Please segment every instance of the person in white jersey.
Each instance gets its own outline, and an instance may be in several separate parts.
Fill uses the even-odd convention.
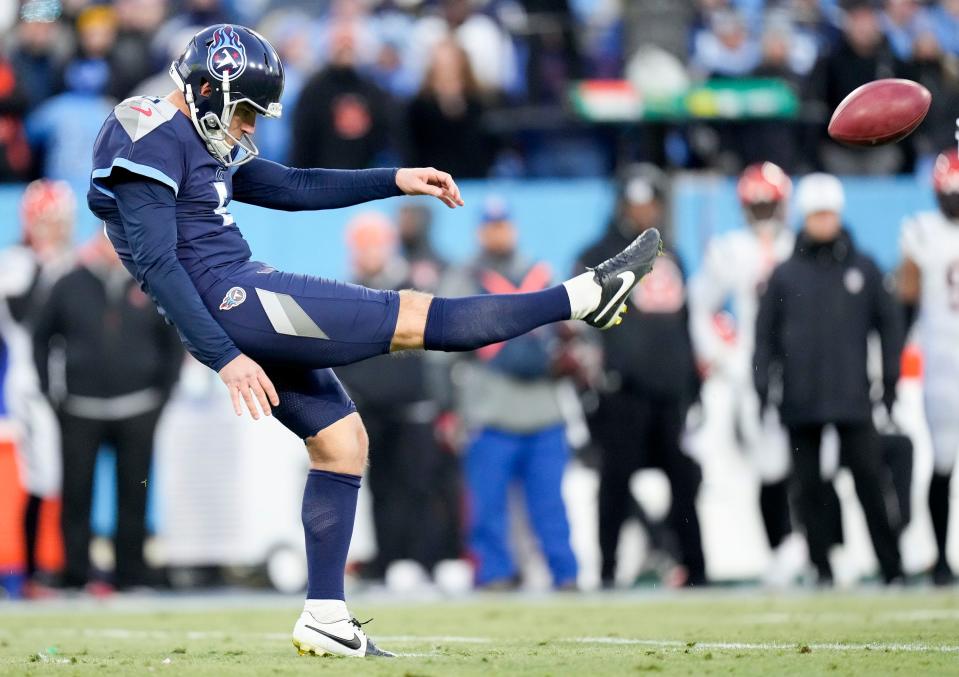
[[[932,573],[936,585],[947,585],[953,583],[953,573],[947,560],[946,544],[948,527],[951,479],[959,447],[959,153],[953,149],[939,155],[934,166],[932,181],[939,208],[935,211],[922,212],[905,219],[901,234],[902,262],[899,277],[899,296],[916,319],[915,331],[924,361],[923,379],[924,407],[934,454],[934,467],[928,495],[929,507],[938,548],[938,557]]]

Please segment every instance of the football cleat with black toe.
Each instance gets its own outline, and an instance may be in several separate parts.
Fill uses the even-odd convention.
[[[593,268],[595,280],[601,287],[601,298],[596,310],[585,317],[584,321],[602,330],[608,329],[621,323],[627,308],[626,300],[634,287],[647,274],[652,270],[656,257],[662,253],[662,244],[659,231],[653,227],[646,230],[621,252]]]

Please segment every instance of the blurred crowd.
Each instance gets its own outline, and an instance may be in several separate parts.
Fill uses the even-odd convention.
[[[374,459],[369,477],[378,552],[357,573],[379,581],[397,561],[412,561],[428,572],[444,559],[471,558],[476,586],[509,590],[522,582],[511,511],[521,506],[556,589],[574,589],[579,578],[561,482],[573,455],[598,473],[598,538],[603,586],[622,584],[622,526],[635,518],[647,533],[647,562],[669,586],[709,583],[697,502],[704,474],[687,441],[701,419],[703,379],[724,378],[735,393],[727,427],[759,478],[758,506],[772,554],[766,582],[785,585],[804,575],[828,585],[834,576],[831,552],[843,542],[841,508],[832,481],[838,465],[851,470],[885,582],[903,579],[898,539],[908,522],[912,447],[894,423],[900,350],[920,296],[916,284],[894,290],[843,227],[844,193],[836,174],[886,174],[932,168],[939,150],[953,144],[959,97],[959,2],[817,0],[358,0],[242,2],[227,0],[25,0],[0,6],[0,182],[33,181],[22,198],[23,241],[0,255],[0,329],[9,355],[5,389],[18,432],[27,502],[24,519],[29,594],[44,594],[33,555],[42,498],[60,494],[66,565],[57,582],[77,589],[99,580],[89,561],[91,495],[96,451],[104,443],[118,449],[115,587],[149,586],[162,582],[144,561],[146,485],[157,421],[175,386],[182,355],[174,331],[164,325],[100,236],[74,252],[69,243],[78,194],[85,195],[94,138],[115,102],[133,94],[165,94],[173,87],[165,70],[198,28],[228,19],[257,27],[278,49],[286,65],[285,115],[258,128],[257,142],[266,157],[304,167],[357,168],[388,165],[436,165],[459,178],[615,175],[617,200],[602,237],[578,254],[577,272],[619,251],[643,229],[661,228],[667,250],[634,295],[622,328],[601,335],[567,323],[452,359],[445,356],[384,357],[338,370],[367,421]],[[491,198],[478,221],[475,257],[457,266],[443,260],[430,243],[430,209],[412,202],[396,214],[364,213],[347,228],[354,282],[378,288],[415,288],[446,295],[535,291],[566,277],[520,249],[509,201]],[[584,126],[565,103],[571,83],[588,78],[673,82],[770,76],[786,81],[802,102],[796,120]],[[932,90],[930,117],[906,143],[853,152],[828,140],[823,130],[829,113],[855,86],[883,76],[910,77]],[[670,243],[670,169],[704,167],[738,174],[743,227],[710,243],[703,266],[691,280]],[[952,449],[937,466],[928,500],[939,550],[934,580],[952,581],[945,555]],[[663,516],[649,516],[630,488],[634,473],[643,468],[660,468],[670,485],[670,507]],[[959,162],[952,159],[936,185],[944,220],[952,222]],[[925,252],[918,244],[904,253],[914,273]],[[872,337],[879,336],[879,371],[867,359]],[[801,218],[798,234],[786,226],[789,203]],[[821,468],[822,448],[837,449],[833,468]],[[807,174],[795,188],[788,175]]]
[[[959,2],[906,0],[531,0],[353,0],[237,2],[233,0],[5,0],[0,10],[0,181],[19,181],[44,176],[82,186],[89,168],[89,148],[103,118],[115,102],[132,95],[164,95],[172,88],[166,70],[195,31],[214,22],[234,21],[256,27],[277,47],[286,67],[285,116],[259,129],[258,142],[267,157],[301,166],[348,168],[391,165],[436,165],[461,178],[496,176],[596,176],[633,161],[649,161],[672,168],[714,167],[732,173],[757,160],[774,160],[788,171],[825,170],[840,174],[911,172],[952,139],[952,114],[959,90]],[[777,78],[789,84],[801,104],[796,119],[748,123],[680,119],[667,124],[626,121],[618,125],[584,126],[567,105],[571,85],[581,80],[629,78],[643,94],[678,92],[704,79]],[[922,83],[934,94],[931,115],[908,144],[856,154],[830,142],[824,132],[829,113],[848,92],[869,80],[891,76],[909,77]]]
[[[846,230],[844,185],[832,174],[810,173],[796,183],[775,163],[751,164],[737,179],[741,214],[728,217],[740,226],[710,240],[702,266],[690,280],[672,244],[669,175],[652,164],[632,165],[617,176],[615,205],[603,234],[578,255],[574,273],[605,259],[650,227],[665,233],[666,251],[629,299],[630,311],[616,331],[598,332],[571,321],[466,354],[428,353],[381,357],[336,369],[366,421],[373,458],[368,474],[376,550],[353,571],[362,581],[387,581],[396,565],[423,582],[446,561],[470,562],[474,586],[491,591],[518,588],[527,574],[530,547],[539,549],[555,589],[576,590],[582,582],[569,521],[564,479],[573,460],[595,476],[600,583],[608,589],[634,582],[621,560],[664,586],[702,586],[711,583],[700,518],[704,459],[733,444],[744,456],[758,485],[756,501],[771,556],[761,579],[768,585],[832,584],[844,548],[843,509],[833,483],[841,467],[850,471],[884,582],[902,583],[901,537],[912,518],[913,444],[898,423],[897,388],[907,331],[914,322],[929,366],[926,406],[936,464],[928,496],[938,555],[931,573],[937,585],[953,582],[946,554],[951,476],[959,434],[949,403],[957,402],[953,274],[959,246],[959,156],[954,149],[939,156],[933,177],[939,211],[920,214],[903,225],[903,264],[898,281],[886,277]],[[2,252],[0,332],[10,356],[3,384],[29,498],[24,511],[28,595],[46,595],[51,580],[66,588],[139,588],[166,583],[144,560],[146,487],[158,417],[173,392],[183,355],[177,340],[122,268],[102,234],[74,252],[68,242],[76,204],[67,183],[37,180],[23,194],[23,242]],[[353,282],[382,289],[417,288],[446,296],[536,292],[560,277],[521,246],[509,201],[494,195],[483,204],[475,234],[475,255],[458,265],[444,260],[431,245],[431,211],[425,203],[406,202],[394,214],[370,210],[354,216],[346,228]],[[90,563],[90,515],[96,451],[105,444],[116,448],[118,517],[113,573],[95,572]],[[61,527],[66,559],[63,573],[39,572],[33,553],[43,498],[62,497]],[[651,516],[632,486],[637,471],[658,469],[669,484],[668,510]],[[727,406],[713,409],[721,424],[694,442],[707,414],[702,386],[712,379],[725,385]],[[625,523],[636,521],[646,535],[641,557],[620,537]],[[787,223],[787,209],[799,216],[798,232]]]

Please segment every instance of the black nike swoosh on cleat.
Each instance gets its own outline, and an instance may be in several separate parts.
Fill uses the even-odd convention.
[[[360,648],[362,644],[361,639],[354,633],[353,638],[349,640],[341,638],[310,625],[306,624],[305,627],[317,632],[352,650],[356,650]]]

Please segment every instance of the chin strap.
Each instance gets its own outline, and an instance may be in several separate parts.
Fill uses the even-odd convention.
[[[192,87],[184,83],[176,67],[176,62],[172,62],[168,72],[183,94],[190,112],[190,118],[196,130],[205,143],[209,152],[226,167],[237,167],[259,156],[259,150],[249,135],[245,134],[238,138],[229,133],[228,128],[236,106],[230,106],[229,81],[225,73],[223,77],[224,106],[220,117],[211,111],[200,118]],[[239,153],[237,158],[230,158],[234,147],[239,147],[243,152]],[[229,117],[225,122],[221,119],[222,115]]]

